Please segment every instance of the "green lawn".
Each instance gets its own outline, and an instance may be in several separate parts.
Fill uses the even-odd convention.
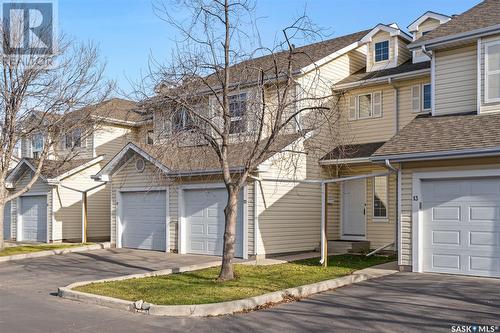
[[[78,247],[86,245],[90,245],[93,243],[76,243],[74,244],[47,244],[27,245],[7,247],[0,251],[0,256],[6,256],[36,252],[59,249]]]
[[[284,289],[349,275],[354,271],[371,266],[395,260],[394,257],[368,257],[353,255],[329,256],[329,267],[320,266],[317,258],[269,266],[241,265],[235,265],[237,280],[221,283],[216,281],[219,271],[218,267],[210,268],[197,271],[154,277],[131,279],[120,281],[90,284],[76,288],[74,290],[133,301],[142,299],[147,302],[160,305],[202,304],[220,302],[241,299]]]

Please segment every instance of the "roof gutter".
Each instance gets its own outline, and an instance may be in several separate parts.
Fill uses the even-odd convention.
[[[450,43],[463,41],[493,34],[499,32],[500,28],[500,24],[495,25],[487,27],[470,31],[465,32],[456,34],[455,35],[439,37],[434,39],[419,42],[418,39],[416,42],[408,44],[408,47],[411,51],[419,48],[424,45],[430,50],[437,47],[445,45]]]
[[[370,157],[362,157],[360,158],[353,158],[333,159],[322,160],[318,163],[323,166],[333,165],[352,164],[366,163],[370,163]]]
[[[430,73],[430,68],[426,68],[424,69],[418,70],[405,73],[396,74],[377,78],[362,80],[349,83],[341,84],[333,86],[333,90],[338,90],[354,88],[364,85],[369,84],[389,83],[394,80],[398,80],[417,77],[426,75]]]
[[[429,160],[438,160],[451,159],[462,158],[485,157],[496,156],[500,155],[500,146],[495,148],[479,149],[471,149],[455,151],[447,151],[429,152],[423,153],[403,154],[395,155],[373,156],[369,159],[373,162],[386,163],[387,160],[394,162],[424,161]]]

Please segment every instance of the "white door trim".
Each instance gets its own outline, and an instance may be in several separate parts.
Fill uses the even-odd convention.
[[[421,222],[423,221],[422,212],[420,209],[420,205],[422,202],[422,193],[421,184],[422,180],[431,180],[457,178],[467,178],[500,177],[500,169],[477,169],[473,170],[441,171],[417,172],[413,172],[412,187],[412,267],[413,272],[423,272],[423,227]]]
[[[345,215],[344,212],[344,200],[343,196],[344,192],[344,186],[345,182],[341,182],[341,186],[340,191],[341,191],[340,200],[341,219],[340,228],[340,239],[345,240],[353,240],[351,241],[360,240],[366,240],[367,238],[367,221],[366,206],[367,202],[366,193],[367,184],[366,182],[366,178],[364,179],[357,179],[353,181],[363,181],[364,187],[365,206],[364,223],[364,236],[345,236],[343,232],[344,226],[343,228]]]
[[[122,248],[122,235],[123,231],[122,220],[122,193],[127,192],[138,192],[161,191],[166,191],[166,227],[165,238],[166,236],[165,251],[170,253],[170,220],[169,197],[169,187],[165,186],[158,186],[156,187],[127,187],[116,190],[116,200],[115,204],[116,210],[116,248]]]
[[[179,223],[178,232],[178,246],[180,254],[187,254],[187,230],[183,195],[185,190],[196,189],[225,189],[226,187],[224,183],[207,183],[205,184],[192,184],[180,185],[177,187],[178,193],[178,225]],[[242,190],[243,192],[243,216],[242,214],[243,222],[243,259],[248,259],[248,190],[248,186],[244,185]]]

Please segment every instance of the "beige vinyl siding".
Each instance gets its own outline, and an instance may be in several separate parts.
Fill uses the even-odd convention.
[[[416,33],[416,39],[420,38],[421,37],[423,32],[431,31],[438,27],[440,25],[440,21],[433,18],[428,18],[418,26],[418,30]]]
[[[426,112],[414,112],[412,108],[412,87],[416,85],[420,85],[420,99],[422,102],[422,84],[430,84],[430,75],[425,75],[427,76],[423,77],[398,83],[399,95],[399,129],[401,129],[405,126],[418,115]]]
[[[342,144],[362,143],[382,141],[386,141],[394,135],[396,131],[396,123],[395,114],[396,108],[395,101],[395,90],[389,85],[380,85],[376,86],[364,87],[352,90],[348,92],[340,98],[339,105],[341,118],[338,123],[344,143]],[[357,96],[375,92],[382,92],[382,116],[363,119],[349,120],[349,101],[351,96]]]
[[[54,191],[54,240],[80,241],[82,234],[82,193],[59,186]],[[87,228],[87,240],[94,241],[109,240],[109,221],[110,217],[109,208],[109,185],[88,192],[87,197],[87,201],[88,205],[87,210],[88,215]],[[91,176],[97,174],[101,166],[97,163],[63,180],[62,179],[61,184],[77,190],[84,191],[94,187],[99,184],[91,179]]]
[[[388,179],[387,189],[387,218],[373,218],[373,190],[374,178],[369,178],[365,179],[366,225],[366,240],[370,241],[370,247],[375,248],[395,241],[396,229],[396,205],[397,199],[396,195],[397,187],[397,175],[391,174]],[[329,194],[327,219],[328,235],[329,240],[341,239],[341,220],[342,212],[341,183],[327,185]],[[336,174],[340,177],[344,177],[360,175],[365,175],[382,172],[387,172],[386,168],[370,164],[365,164],[361,165],[343,166],[337,171],[330,170],[330,174]],[[334,167],[329,168],[334,169]]]
[[[499,41],[500,39],[500,35],[496,35],[488,38],[483,38],[481,41],[480,64],[481,82],[481,100],[480,113],[500,112],[500,102],[490,103],[485,103],[485,58],[486,44],[490,42]]]
[[[402,178],[401,185],[401,252],[400,265],[412,265],[412,215],[413,203],[412,199],[413,195],[413,173],[427,171],[446,171],[474,169],[496,169],[500,168],[500,158],[484,158],[440,161],[419,162],[407,163],[403,165],[401,175]]]
[[[443,51],[436,51],[435,56],[435,114],[438,115],[477,111],[477,60],[476,45],[475,45],[466,46]]]
[[[53,240],[52,239],[52,213],[51,215],[52,207],[52,197],[51,192],[52,188],[46,182],[39,178],[32,187],[28,193],[34,193],[47,194],[47,230],[49,234],[49,241]],[[17,238],[17,221],[18,205],[20,198],[12,200],[11,207],[12,212],[11,219],[11,231],[14,238]],[[28,184],[32,177],[33,173],[31,170],[27,170],[19,179],[14,185],[13,192],[18,191],[25,187]]]
[[[127,126],[114,125],[110,125],[102,124],[95,130],[94,135],[94,147],[96,156],[104,155],[104,161],[108,161],[124,147],[128,142],[135,141],[136,137],[135,130],[134,130]]]
[[[399,37],[395,40],[397,40],[397,46],[398,50],[397,59],[397,64],[398,66],[402,64],[411,59],[412,55],[412,53],[408,48],[407,46],[408,42],[404,39]]]

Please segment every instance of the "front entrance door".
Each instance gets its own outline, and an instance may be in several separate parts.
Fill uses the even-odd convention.
[[[360,240],[365,239],[365,208],[366,204],[365,197],[365,179],[346,181],[342,183],[342,198],[343,202],[342,209],[342,239],[351,240]]]

